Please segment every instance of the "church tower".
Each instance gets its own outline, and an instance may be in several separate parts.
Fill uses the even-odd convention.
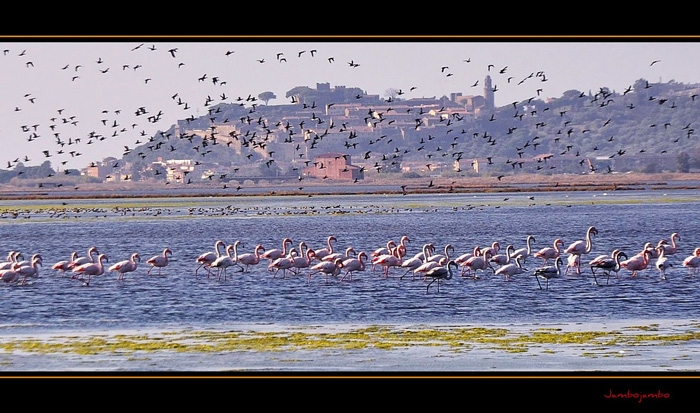
[[[484,93],[485,103],[486,109],[494,109],[495,105],[494,94],[491,77],[487,75],[484,82]]]

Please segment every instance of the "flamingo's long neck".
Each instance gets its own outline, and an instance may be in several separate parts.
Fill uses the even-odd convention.
[[[423,247],[423,262],[427,262],[428,261],[429,253],[429,244],[425,244]]]
[[[527,240],[527,255],[530,255],[531,253],[531,243],[532,237],[528,237]]]
[[[234,258],[233,256],[234,261],[237,261],[238,259],[238,242],[235,243],[233,248],[234,252]]]
[[[586,239],[586,247],[585,252],[586,254],[590,253],[590,252],[592,248],[591,235],[591,231],[590,228],[587,232]]]
[[[329,250],[329,253],[333,253],[334,252],[332,244],[332,239],[330,236],[327,241],[328,246]]]
[[[554,247],[558,256],[560,253],[560,251],[559,242],[555,241],[554,243]]]

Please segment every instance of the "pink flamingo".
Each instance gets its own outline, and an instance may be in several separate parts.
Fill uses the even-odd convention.
[[[161,275],[162,268],[167,266],[169,261],[168,260],[168,254],[172,255],[172,251],[168,248],[165,248],[162,254],[149,258],[146,262],[152,266],[147,272],[148,276],[154,268],[158,267],[158,275]]]
[[[73,268],[89,263],[96,263],[96,257],[100,254],[95,246],[89,248],[88,255],[84,257],[80,257],[74,260],[68,267]]]
[[[315,252],[313,249],[307,248],[305,253],[300,256],[296,257],[292,257],[292,265],[293,271],[297,274],[303,269],[308,268],[314,260],[315,256]]]
[[[71,268],[70,265],[73,261],[74,262],[78,255],[77,251],[74,251],[71,255],[71,259],[69,260],[63,260],[55,263],[52,267],[52,269],[59,271],[63,274],[64,274]]]
[[[569,265],[575,269],[577,274],[580,274],[580,256],[590,253],[592,248],[592,244],[591,237],[598,234],[596,227],[590,226],[587,231],[585,240],[580,240],[570,244],[564,252],[573,255],[578,256],[578,258],[573,258],[569,261]],[[567,273],[570,266],[567,266]]]
[[[386,247],[381,247],[371,252],[371,255],[370,253],[372,259],[377,257],[383,255],[391,254],[391,252],[396,245],[395,241],[391,240],[389,240],[386,245]]]
[[[472,257],[460,265],[462,266],[461,276],[465,277],[465,273],[471,275],[472,271],[474,272],[472,278],[477,279],[478,277],[477,271],[480,270],[484,271],[488,268],[492,270],[494,269],[490,266],[491,250],[487,249],[480,255]]]
[[[662,248],[665,256],[674,255],[677,251],[677,245],[676,240],[681,240],[680,236],[679,234],[674,232],[671,236],[670,241],[671,241],[671,245],[662,245]],[[658,248],[660,246],[657,246],[657,250]]]
[[[697,274],[700,268],[700,248],[695,248],[693,255],[689,256],[685,258],[682,265],[689,269],[688,275]]]
[[[282,250],[278,249],[274,249],[266,250],[261,256],[261,258],[266,259],[273,261],[277,259],[285,256],[288,254],[287,245],[292,243],[292,239],[286,238],[282,242]]]
[[[332,243],[333,242],[337,241],[336,237],[331,235],[327,239],[327,243],[328,247],[318,250],[314,250],[316,259],[321,260],[326,256],[334,253],[334,251]]]
[[[39,277],[39,267],[42,261],[40,256],[34,256],[32,259],[30,264],[23,265],[19,263],[17,265],[17,270],[18,275],[22,276],[22,281],[20,282],[20,286],[26,284],[27,277],[35,278]]]
[[[265,251],[262,245],[258,244],[255,248],[253,253],[246,253],[238,256],[238,262],[245,265],[245,271],[249,270],[249,266],[259,264],[261,259],[260,251]]]
[[[0,280],[6,283],[12,283],[17,281],[21,278],[18,272],[19,267],[16,263],[11,266],[11,268],[0,270]]]
[[[550,259],[555,259],[560,256],[561,251],[559,246],[564,246],[562,239],[556,238],[553,243],[553,247],[546,247],[541,249],[533,254],[533,256],[539,258],[544,259],[544,265],[546,265]]]
[[[101,276],[104,272],[104,268],[103,261],[109,261],[105,254],[100,254],[94,263],[87,263],[73,268],[72,270],[76,275],[80,277],[86,275],[88,276],[88,280],[85,283],[86,287],[90,282],[92,277]]]
[[[578,274],[580,274],[580,265],[581,255],[571,254],[567,257],[567,266],[565,270],[565,275],[569,275],[568,274],[570,270],[574,271]]]
[[[481,248],[477,245],[472,252],[465,253],[461,255],[453,260],[459,265],[460,265],[465,262],[470,258],[474,256],[478,256],[481,252]]]
[[[388,276],[389,270],[392,267],[397,267],[401,266],[402,262],[402,249],[401,245],[397,245],[392,251],[392,255],[384,255],[377,257],[378,258],[372,262],[375,266],[377,265],[385,267],[384,272],[385,278],[389,277]]]
[[[631,276],[635,277],[639,271],[646,269],[649,261],[651,253],[647,250],[644,250],[641,255],[636,255],[633,257],[621,262],[620,266],[632,272]]]
[[[536,241],[532,235],[528,235],[526,241],[526,247],[515,250],[511,253],[511,259],[515,260],[517,257],[521,257],[521,262],[523,265],[531,254],[531,243]]]
[[[505,275],[505,281],[510,281],[510,277],[516,275],[524,273],[527,271],[527,268],[523,268],[521,262],[521,257],[519,256],[515,258],[515,263],[506,264],[495,271],[495,275]]]
[[[348,258],[342,262],[342,268],[346,268],[346,272],[341,279],[342,282],[349,274],[352,281],[352,276],[354,272],[359,271],[364,271],[366,267],[363,257],[366,259],[368,258],[366,252],[362,251],[356,257]]]
[[[12,251],[8,254],[7,261],[0,264],[0,270],[4,270],[13,269],[14,265],[18,263],[20,259],[23,259],[23,255],[21,252],[17,251]]]
[[[274,270],[273,278],[275,278],[279,271],[282,270],[282,278],[285,278],[286,274],[286,270],[291,269],[294,263],[294,257],[297,256],[297,252],[295,248],[292,248],[286,256],[278,258],[271,262],[268,266],[268,270],[270,271]]]
[[[418,253],[413,257],[409,259],[402,262],[401,267],[406,269],[406,271],[401,278],[402,278],[410,272],[414,271],[422,265],[427,262],[427,257],[429,257],[429,252],[432,247],[432,244],[424,244],[423,248],[421,253]]]
[[[321,272],[326,275],[326,283],[329,276],[335,276],[339,275],[343,267],[343,262],[342,258],[337,258],[334,262],[327,261],[323,261],[319,262],[311,267],[311,271],[308,276],[308,284],[310,284],[311,278],[312,275]]]
[[[354,248],[352,247],[347,247],[344,253],[340,252],[337,252],[329,254],[322,258],[321,261],[333,261],[337,258],[340,258],[345,259],[350,258],[350,254],[355,252]]]
[[[110,272],[118,272],[118,280],[124,280],[124,273],[132,272],[136,270],[139,262],[140,262],[140,257],[138,253],[133,253],[129,260],[121,261],[109,267],[108,270]]]
[[[500,266],[505,266],[503,265],[509,264],[514,257],[512,251],[514,251],[514,247],[512,244],[508,244],[505,250],[505,254],[497,254],[490,258],[490,262]]]
[[[491,257],[497,254],[499,254],[498,253],[500,249],[500,244],[498,241],[494,241],[496,242],[493,242],[491,247],[484,250],[482,253],[489,252],[489,253]]]
[[[209,276],[210,274],[210,267],[213,262],[218,258],[222,256],[221,252],[219,248],[225,246],[224,242],[218,239],[215,244],[215,251],[211,251],[203,253],[197,257],[196,261],[199,265],[195,271],[195,275],[197,275],[199,269],[206,266]]]
[[[226,255],[223,255],[215,260],[210,266],[212,268],[216,268],[218,272],[218,279],[221,279],[222,275],[226,281],[227,269],[232,266],[237,264],[237,250],[240,240],[237,240],[234,244],[230,245],[226,248]],[[232,250],[234,253],[233,257],[231,254]]]

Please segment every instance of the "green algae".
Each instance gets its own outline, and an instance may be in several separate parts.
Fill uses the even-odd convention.
[[[454,352],[464,352],[476,349],[513,353],[523,353],[535,351],[545,354],[552,354],[569,348],[586,350],[581,353],[586,357],[623,357],[631,354],[618,351],[614,348],[642,346],[661,346],[700,340],[700,332],[693,330],[670,334],[658,334],[656,326],[636,326],[619,331],[563,331],[559,329],[539,329],[517,332],[503,328],[465,327],[454,327],[444,328],[423,326],[407,328],[374,325],[364,328],[325,332],[311,329],[300,331],[174,331],[144,334],[135,334],[50,336],[45,338],[5,339],[0,340],[0,354],[63,354],[96,355],[105,354],[122,355],[136,361],[148,353],[165,352],[200,353],[260,352],[273,353],[300,351],[345,351],[371,349],[387,351],[412,348],[436,348]]]

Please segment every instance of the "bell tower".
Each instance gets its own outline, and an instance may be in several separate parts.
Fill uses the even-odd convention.
[[[492,109],[495,107],[494,94],[491,76],[487,75],[484,82],[484,92],[485,104],[487,109]]]

